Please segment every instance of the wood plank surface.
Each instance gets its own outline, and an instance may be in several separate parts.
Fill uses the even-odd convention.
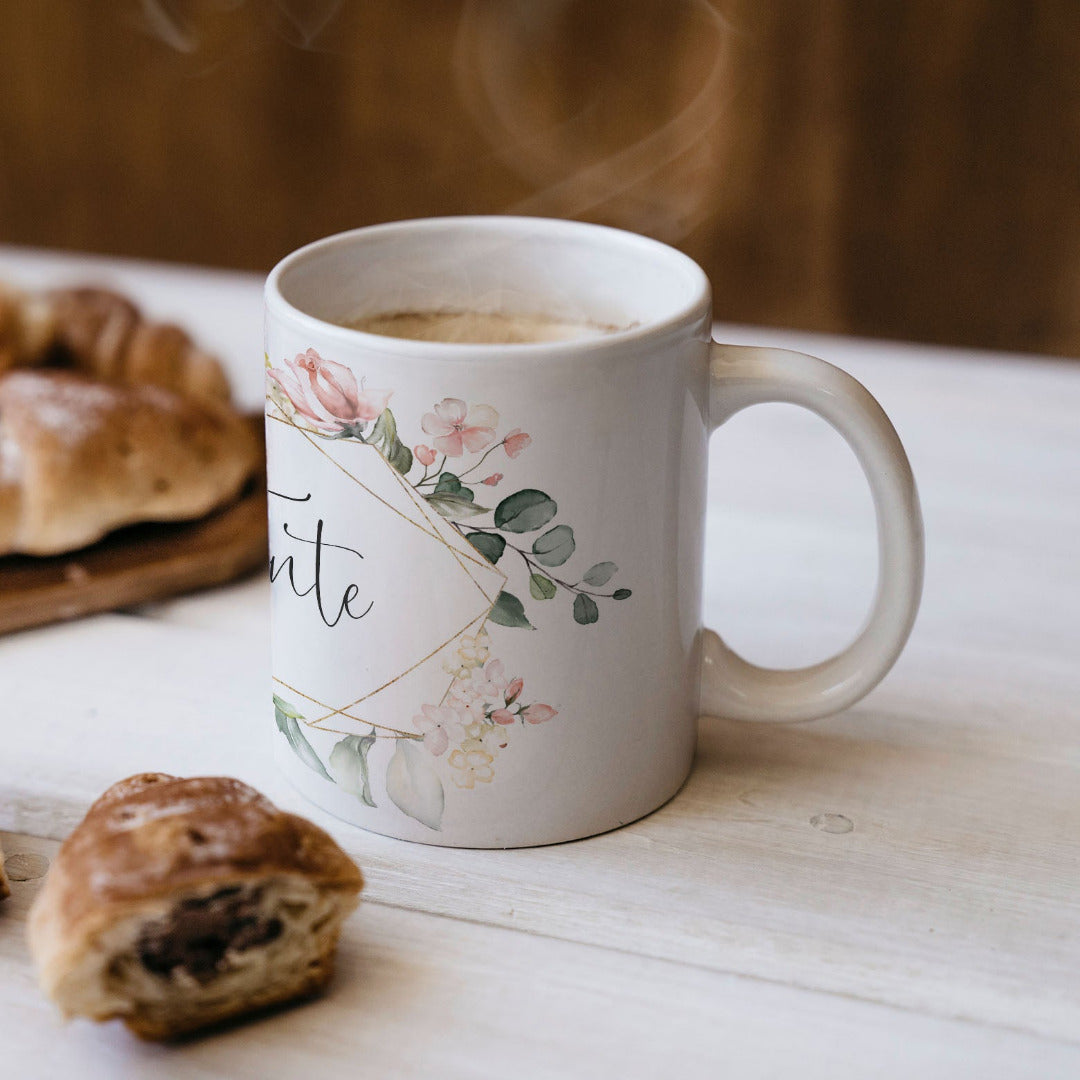
[[[586,946],[365,902],[345,926],[334,983],[324,998],[204,1037],[166,1048],[138,1042],[118,1024],[64,1023],[36,988],[23,934],[26,912],[56,843],[7,833],[0,837],[18,872],[12,899],[0,906],[0,1016],[8,1038],[4,1061],[23,1077],[170,1077],[270,1080],[308,1074],[322,1077],[465,1078],[678,1077],[772,1078],[797,1074],[806,1080],[834,1080],[839,1077],[952,1080],[977,1068],[984,1079],[1067,1077],[1080,1068],[1080,1047],[840,998]]]
[[[905,662],[909,684],[887,688],[838,719],[800,728],[755,728],[712,720],[703,722],[696,770],[678,798],[647,819],[612,834],[552,848],[505,852],[459,851],[404,844],[365,833],[315,812],[282,783],[269,759],[271,729],[259,705],[265,670],[258,645],[239,648],[230,636],[121,616],[100,616],[94,622],[29,632],[4,642],[0,664],[9,717],[4,750],[12,766],[0,802],[0,822],[9,827],[61,837],[108,782],[141,770],[236,775],[325,825],[370,873],[370,896],[388,903],[931,1012],[1067,1039],[1080,1036],[1078,845],[1080,830],[1080,728],[1073,713],[1050,714],[1051,731],[1040,733],[1049,682],[1065,697],[1080,701],[1080,674],[1046,663],[1017,685],[999,661],[956,651],[913,649]],[[47,688],[18,674],[57,665],[65,679]],[[968,725],[948,721],[962,712],[972,718]]]
[[[432,1047],[460,1037],[494,1041],[493,1063],[532,1061],[537,1076],[559,1068],[522,1016],[481,1017],[459,1011],[448,953],[429,943],[440,935],[476,934],[477,981],[494,988],[485,1009],[506,1008],[525,972],[537,971],[538,1024],[562,1025],[587,1074],[608,1059],[652,1076],[684,1035],[693,1048],[687,1076],[732,1050],[743,1075],[895,1075],[1076,1076],[1080,1033],[1080,619],[1080,425],[1080,372],[1066,364],[724,326],[724,338],[804,348],[853,371],[881,399],[908,447],[923,498],[928,540],[927,588],[913,638],[891,675],[863,703],[831,720],[797,727],[760,728],[704,719],[696,769],[683,791],[657,814],[615,833],[553,848],[505,852],[434,849],[376,837],[312,811],[277,777],[269,756],[275,733],[263,706],[268,679],[266,588],[261,581],[9,637],[0,643],[0,686],[4,701],[0,827],[37,837],[61,838],[105,785],[140,769],[235,774],[328,827],[369,873],[368,900],[346,946],[385,971],[433,957],[416,990],[433,989],[426,1034],[401,1035],[412,1055],[400,1075],[431,1066]],[[844,644],[868,609],[875,569],[872,510],[859,471],[838,439],[811,417],[777,406],[741,414],[713,438],[705,615],[741,651],[760,663],[806,663]],[[146,303],[206,311],[187,320],[201,338],[218,341],[244,381],[257,372],[258,328],[236,329],[234,317],[259,309],[257,282],[110,264]],[[189,1075],[253,1068],[240,1032],[204,1056],[184,1060]],[[555,999],[570,992],[561,971],[589,971],[604,970],[571,1011],[599,1027],[574,1024]],[[691,1025],[685,1029],[661,1009],[655,1015],[656,1046],[633,1041],[657,1006],[651,984]],[[93,1061],[120,1061],[115,1036],[95,1034]],[[389,1054],[391,1025],[381,1051],[370,1050],[363,1027],[348,1034],[349,1051]],[[7,252],[8,261],[48,277],[59,265]],[[488,1067],[476,1049],[453,1058],[446,1070]],[[251,1029],[285,1044],[292,1020]],[[75,1052],[65,1038],[49,1045],[58,1062]]]
[[[131,607],[230,582],[266,565],[267,554],[265,477],[260,475],[232,503],[197,521],[165,524],[151,523],[125,528],[80,551],[53,557],[7,556],[0,558],[0,634],[85,616],[94,613]]]

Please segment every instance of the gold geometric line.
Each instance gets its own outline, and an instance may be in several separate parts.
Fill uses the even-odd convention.
[[[498,595],[493,599],[461,562],[458,551],[437,531],[431,531],[401,512],[370,489],[321,448],[308,433],[291,419],[284,415],[283,411],[276,401],[267,396],[266,400],[283,415],[280,417],[267,413],[268,418],[295,429],[308,441],[311,446],[374,498],[398,515],[444,546],[481,593],[485,600],[489,601],[489,607],[479,616],[473,618],[462,628],[420,660],[388,682],[347,705],[333,710],[317,720],[306,722],[315,727],[336,715],[343,715],[358,722],[366,724],[371,722],[350,715],[346,710],[352,708],[392,685],[424,663],[471,627],[475,622],[485,623],[498,600]],[[488,566],[500,576],[504,585],[509,577],[494,564],[483,564],[478,560],[460,553],[478,566]],[[390,465],[392,475],[408,493],[410,489]],[[298,690],[293,691],[311,700],[316,700]],[[453,684],[452,680],[441,700],[445,700],[446,695]],[[414,500],[420,498],[412,488],[411,493]],[[332,708],[328,705],[315,701],[323,708]],[[422,509],[417,502],[413,502],[417,509]],[[320,730],[337,730],[329,728],[320,728]],[[286,685],[282,680],[276,680]]]
[[[433,523],[431,527],[433,531],[430,535],[436,536],[458,564],[462,571],[479,590],[485,601],[491,603],[493,599],[488,592],[465,566],[462,561],[463,553],[459,553],[439,531]],[[403,479],[392,466],[387,465],[392,475],[399,484],[404,492],[411,493],[417,509],[423,511],[423,508],[418,504],[421,497]],[[503,585],[507,579],[503,574]],[[493,566],[489,562],[487,566]]]
[[[507,581],[507,576],[493,563],[488,562],[483,555],[463,551],[459,554],[483,570],[493,570],[502,577],[503,582]],[[414,501],[418,510],[422,509],[423,497],[412,485],[405,482],[405,477],[395,471],[394,478],[402,487],[406,495]],[[447,530],[450,536],[457,537],[457,533],[447,525]],[[450,542],[444,539],[443,542],[450,546]]]
[[[445,545],[445,540],[437,534],[403,513],[369,488],[319,446],[309,434],[303,428],[291,421],[267,414],[269,418],[293,428],[301,434],[309,443],[312,447],[376,500],[430,537]]]
[[[457,676],[455,675],[451,677],[451,678],[446,690],[438,702],[438,706],[442,707],[454,684],[457,680]],[[486,622],[486,616],[483,617],[473,621],[475,622],[480,621],[480,629],[482,629],[484,620]],[[468,629],[475,624],[473,624],[465,628]]]
[[[398,739],[402,737],[408,737],[414,741],[418,741],[423,737],[415,733],[407,733],[403,736],[397,735],[373,733],[362,738],[372,738],[378,740]],[[329,726],[318,726],[312,725],[313,729],[324,732],[339,734],[345,736],[351,736],[356,735],[356,732]]]
[[[462,627],[425,656],[419,660],[410,667],[379,687],[343,707],[334,710],[313,723],[318,724],[335,715],[342,714],[348,715],[345,710],[354,708],[359,704],[392,685],[424,663],[443,649],[472,626],[480,616],[476,616],[471,619]],[[485,621],[490,614],[495,602],[492,602],[482,616]]]
[[[461,557],[469,560],[482,569],[494,571],[502,576],[504,585],[507,579],[506,574],[497,567],[481,556],[462,551],[460,553]],[[394,477],[408,496],[412,498],[418,509],[422,509],[421,505],[423,498],[411,485],[406,482],[404,477],[399,474],[394,469]],[[443,542],[451,546],[444,538]]]
[[[415,734],[386,725],[378,724],[369,720],[351,715],[343,710],[337,710],[329,715],[341,714],[359,723],[395,733],[395,736],[411,736]],[[272,680],[297,695],[325,709],[334,709],[330,705],[302,691],[276,676],[272,675]],[[305,724],[312,727],[317,726],[318,721],[312,721],[305,718],[301,718]],[[337,730],[326,728],[320,730]],[[343,734],[350,734],[347,732],[339,732]]]
[[[365,485],[348,470],[322,449],[312,438],[307,431],[288,418],[275,416],[268,413],[268,417],[278,422],[294,428],[303,435],[310,445],[375,499],[446,547],[487,601],[493,601],[487,591],[462,565],[461,559],[466,558],[480,568],[494,570],[502,579],[504,585],[508,579],[507,575],[495,565],[463,552],[458,552],[434,526],[429,528],[409,517],[387,502]],[[391,474],[410,498],[417,509],[423,511],[422,498],[415,491],[393,467],[388,465]],[[280,406],[271,398],[267,397],[267,401],[280,411]],[[371,444],[361,444],[367,447]],[[378,449],[371,447],[377,453]]]
[[[497,600],[498,594],[493,598],[484,587],[468,570],[463,564],[462,559],[468,559],[481,569],[493,571],[501,577],[502,585],[506,584],[508,578],[504,571],[488,561],[460,552],[440,534],[439,539],[447,548],[466,574],[479,589],[486,600],[493,603]],[[422,509],[418,501],[423,498],[395,472],[394,476],[404,492],[415,501],[418,509]]]

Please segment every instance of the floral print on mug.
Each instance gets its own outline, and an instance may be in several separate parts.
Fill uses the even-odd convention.
[[[348,439],[374,446],[394,470],[486,560],[518,578],[521,586],[500,591],[479,631],[461,636],[452,658],[443,665],[451,682],[441,702],[417,702],[412,733],[401,733],[386,772],[386,794],[405,813],[433,829],[439,829],[445,802],[444,778],[467,792],[495,781],[499,756],[512,750],[514,740],[560,716],[559,708],[527,693],[525,676],[509,672],[495,654],[500,633],[533,627],[528,615],[532,605],[568,600],[571,619],[582,628],[598,622],[603,602],[629,599],[631,589],[608,587],[619,569],[611,560],[594,563],[575,580],[561,569],[577,551],[573,527],[555,522],[558,502],[544,491],[524,486],[508,493],[491,507],[475,488],[498,488],[534,440],[518,427],[499,435],[500,415],[493,406],[445,396],[421,417],[412,450],[401,440],[397,421],[389,406],[393,390],[367,389],[348,367],[309,349],[278,367],[268,365],[269,397],[294,424],[323,439]],[[277,726],[305,765],[373,807],[367,755],[379,736],[346,736],[334,746],[325,765],[300,728],[305,720],[294,704],[274,695]]]

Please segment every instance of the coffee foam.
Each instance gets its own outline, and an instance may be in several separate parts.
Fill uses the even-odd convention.
[[[343,321],[341,325],[369,333],[402,339],[448,343],[483,344],[519,344],[564,341],[592,338],[616,332],[617,327],[583,322],[564,321],[550,316],[454,310],[412,311],[376,314]]]

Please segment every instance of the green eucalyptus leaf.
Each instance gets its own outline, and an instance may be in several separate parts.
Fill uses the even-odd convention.
[[[278,729],[283,734],[298,757],[311,769],[329,781],[334,781],[323,765],[316,752],[301,730],[296,717],[288,715],[279,708],[275,708],[275,717]]]
[[[368,434],[366,441],[375,445],[392,466],[400,473],[405,474],[412,468],[413,458],[412,451],[402,444],[398,436],[396,422],[392,412],[387,408],[377,418]]]
[[[510,532],[521,533],[538,530],[548,523],[557,513],[557,505],[553,499],[543,492],[533,489],[524,489],[510,495],[499,503],[494,512],[494,520],[497,527]]]
[[[383,445],[397,438],[396,420],[388,407],[377,417],[366,441],[379,445]]]
[[[543,575],[534,572],[530,577],[529,588],[530,586],[530,594],[534,599],[539,600],[551,599],[555,596],[557,589],[556,585],[549,579]]]
[[[489,620],[503,626],[514,627],[531,628],[531,624],[525,615],[523,604],[516,596],[503,590],[499,595],[488,617]]]
[[[390,463],[397,471],[403,475],[407,474],[411,470],[413,463],[413,455],[411,450],[399,441],[395,440],[392,450],[387,456]]]
[[[616,572],[618,568],[615,562],[605,561],[596,564],[588,569],[583,576],[583,580],[588,584],[594,586],[604,586]]]
[[[425,496],[430,505],[442,516],[453,519],[458,519],[481,515],[488,512],[488,508],[484,507],[472,502],[471,495],[467,497],[463,494],[433,493]]]
[[[541,564],[548,567],[557,567],[566,562],[575,551],[575,542],[572,527],[565,525],[557,525],[534,540],[532,547],[533,553]]]
[[[373,729],[371,734],[363,736],[349,735],[340,740],[332,749],[329,758],[329,765],[334,774],[336,782],[341,789],[355,796],[368,806],[376,807],[371,792],[368,767],[368,753],[377,740]]]
[[[275,709],[279,710],[286,716],[295,719],[303,719],[303,715],[297,710],[295,706],[281,698],[277,694],[273,694],[273,701]]]
[[[465,539],[492,564],[496,564],[505,550],[506,542],[504,538],[498,534],[475,531],[466,534]]]
[[[614,591],[612,595],[615,600],[621,600],[629,598],[632,594],[632,590],[628,588],[621,588]]]
[[[434,494],[443,494],[458,495],[471,501],[476,496],[473,490],[463,485],[457,475],[445,470],[439,477],[434,490]]]
[[[573,616],[576,622],[582,625],[592,624],[598,621],[599,614],[597,606],[592,597],[580,592],[576,597],[573,606]]]

